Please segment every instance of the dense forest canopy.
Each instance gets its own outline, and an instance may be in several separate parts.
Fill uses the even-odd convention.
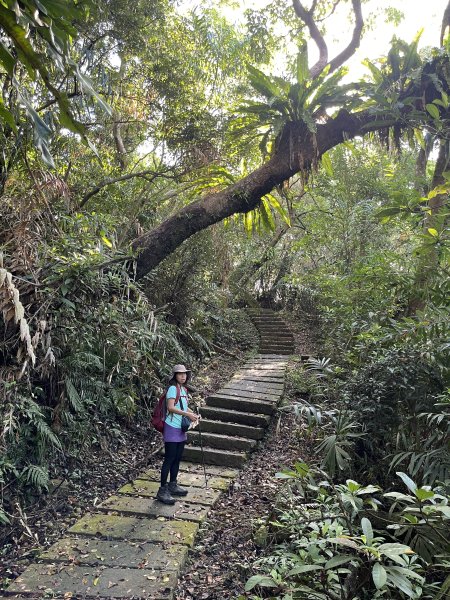
[[[450,7],[437,1],[429,11],[440,9],[439,26],[422,34],[418,9],[410,3],[366,2],[359,0],[285,0],[252,5],[236,12],[231,2],[176,3],[169,0],[0,1],[0,310],[0,386],[0,481],[3,503],[0,519],[10,531],[19,526],[15,506],[46,490],[58,464],[69,470],[101,438],[146,416],[172,363],[200,364],[220,349],[250,350],[254,343],[242,307],[263,305],[284,311],[294,328],[301,323],[312,330],[321,358],[292,376],[293,395],[306,385],[324,417],[320,463],[332,481],[342,483],[347,476],[396,490],[395,470],[407,473],[416,488],[448,497],[449,317],[449,229]],[[434,513],[424,529],[407,535],[421,559],[391,597],[433,597],[441,576],[449,554]],[[397,28],[412,10],[417,21],[407,40],[394,34],[385,50],[376,47],[370,57],[360,53],[361,41],[388,25]],[[317,412],[299,402],[297,412],[317,427]],[[430,586],[423,596],[417,590],[416,568]],[[382,573],[375,592],[367,587],[370,599],[385,593]]]

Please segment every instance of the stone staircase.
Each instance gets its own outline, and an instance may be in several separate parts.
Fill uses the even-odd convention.
[[[284,321],[273,311],[269,309],[246,309],[250,316],[260,335],[260,350],[261,354],[266,354],[289,355],[294,353],[294,339],[292,334]]]
[[[188,432],[189,443],[185,451],[178,481],[190,492],[173,506],[163,505],[155,500],[159,482],[159,470],[148,469],[73,525],[62,539],[45,552],[10,585],[0,598],[98,598],[172,600],[179,576],[200,525],[222,492],[226,490],[251,452],[262,438],[283,393],[287,354],[293,352],[293,338],[283,321],[272,312],[250,310],[250,314],[261,335],[260,353],[247,361],[223,388],[207,397],[201,411],[202,419],[200,427]]]
[[[185,449],[184,456],[186,460],[210,464],[240,468],[247,458],[249,453],[263,437],[271,416],[275,410],[283,392],[286,357],[272,354],[268,355],[259,354],[244,364],[223,388],[206,398],[204,407],[200,409],[202,420],[198,428],[188,432],[188,444]]]

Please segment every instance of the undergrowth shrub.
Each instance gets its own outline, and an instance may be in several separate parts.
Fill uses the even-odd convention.
[[[450,545],[446,534],[450,521],[449,490],[442,486],[420,487],[405,474],[400,471],[394,487],[386,493],[377,485],[363,485],[351,479],[336,485],[324,471],[309,467],[306,463],[296,463],[293,468],[281,471],[277,477],[286,482],[280,491],[274,516],[270,524],[271,540],[264,557],[256,562],[258,573],[250,578],[246,585],[247,597],[257,600],[264,598],[288,600],[303,598],[325,600],[371,600],[381,598],[399,599],[432,598],[438,600],[446,597],[450,588]]]

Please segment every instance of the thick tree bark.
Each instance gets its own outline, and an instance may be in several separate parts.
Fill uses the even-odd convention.
[[[185,207],[154,229],[135,240],[133,248],[137,255],[137,279],[141,278],[152,270],[184,241],[199,231],[234,214],[247,212],[257,207],[262,197],[300,171],[307,174],[325,152],[346,140],[371,130],[370,122],[374,117],[364,112],[354,115],[342,110],[333,120],[319,126],[315,138],[302,123],[287,123],[279,139],[276,151],[271,159],[259,168],[235,184],[220,192],[207,195]],[[379,119],[377,125],[372,129],[380,129]],[[386,126],[392,125],[386,121]]]

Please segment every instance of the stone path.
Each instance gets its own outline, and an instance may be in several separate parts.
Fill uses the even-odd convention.
[[[143,598],[157,600],[172,600],[177,580],[200,525],[222,492],[227,489],[250,453],[261,439],[283,393],[286,355],[293,351],[293,340],[285,324],[271,311],[248,311],[260,333],[263,352],[250,359],[239,369],[225,386],[207,398],[201,410],[202,417],[201,428],[188,432],[189,444],[186,448],[179,478],[180,483],[189,490],[189,495],[172,506],[162,505],[154,499],[158,487],[159,471],[152,469],[144,471],[132,482],[124,486],[72,526],[66,536],[40,555],[37,562],[27,568],[4,593],[9,598],[51,597],[56,598]]]

